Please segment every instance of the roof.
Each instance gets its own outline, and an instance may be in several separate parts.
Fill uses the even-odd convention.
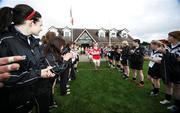
[[[83,28],[85,29],[79,28],[73,28],[73,41],[78,40],[78,39],[80,36],[81,35],[85,32],[87,32],[87,33],[91,38],[97,42],[109,42],[109,33],[112,29],[109,30],[110,29],[103,29],[105,28],[97,29],[89,29]],[[115,29],[117,30],[117,37],[113,38],[111,38],[111,42],[117,42],[125,40],[130,41],[132,41],[133,40],[132,35],[131,37],[128,33],[128,38],[124,38],[120,36],[120,33],[124,30],[128,31],[126,28],[124,29],[119,30]],[[64,38],[64,39],[68,41],[72,41],[72,37],[63,37],[63,29],[68,28],[70,27],[66,27],[64,28],[58,28],[59,35]],[[98,31],[102,29],[107,32],[104,33],[106,33],[105,37],[99,37],[98,35]],[[113,30],[114,29],[116,28],[113,28]]]

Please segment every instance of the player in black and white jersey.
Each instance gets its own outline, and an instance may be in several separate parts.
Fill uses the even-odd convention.
[[[159,92],[160,84],[161,73],[160,71],[161,67],[162,53],[158,51],[161,48],[162,44],[160,41],[154,40],[150,43],[152,44],[150,45],[152,50],[151,55],[148,57],[146,58],[150,61],[149,63],[148,76],[147,76],[149,80],[150,80],[153,86],[153,88],[151,92],[151,96],[157,96]]]
[[[171,95],[174,94],[175,100],[175,104],[167,108],[168,109],[174,112],[179,113],[180,111],[180,31],[173,31],[168,34],[168,41],[170,42],[170,46],[169,44],[166,49],[161,49],[161,52],[163,52],[162,66],[163,68],[163,80],[166,86],[166,99],[162,101],[159,102],[162,104],[166,104],[170,103]]]

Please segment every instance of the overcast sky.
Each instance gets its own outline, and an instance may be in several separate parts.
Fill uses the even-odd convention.
[[[42,14],[44,23],[43,30],[42,34],[45,33],[50,26],[63,27],[67,26],[71,27],[70,20],[70,9],[72,6],[72,12],[74,20],[74,28],[92,28],[97,29],[101,28],[110,29],[114,28],[118,29],[127,28],[132,36],[136,38],[140,38],[143,41],[149,41],[153,39],[157,39],[166,38],[169,31],[176,30],[180,30],[180,0],[0,0],[0,7],[6,6],[10,6],[12,7],[20,3],[24,3],[28,4],[38,11]]]

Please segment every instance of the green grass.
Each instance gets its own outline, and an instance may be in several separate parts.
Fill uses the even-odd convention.
[[[160,96],[154,97],[149,96],[149,94],[151,89],[151,85],[147,80],[145,76],[145,87],[143,88],[138,88],[135,83],[134,83],[130,80],[124,80],[119,72],[115,69],[109,69],[109,68],[106,63],[101,64],[101,69],[103,70],[94,71],[96,70],[91,70],[89,69],[93,69],[93,65],[89,63],[80,63],[78,69],[80,70],[77,74],[77,79],[74,81],[70,82],[71,88],[71,94],[67,96],[60,96],[58,84],[56,86],[56,92],[55,96],[58,103],[59,107],[53,110],[52,113],[167,113],[166,108],[166,107],[159,104],[159,101],[163,99],[164,96],[163,91],[163,84],[160,92]],[[146,77],[147,71],[147,62],[145,62],[144,67],[144,74]]]

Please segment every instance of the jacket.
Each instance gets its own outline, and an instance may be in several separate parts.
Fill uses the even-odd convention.
[[[11,72],[11,75],[15,75],[11,77],[5,82],[5,87],[11,87],[22,86],[31,85],[35,82],[37,82],[40,77],[42,68],[46,68],[46,64],[44,63],[44,59],[40,51],[39,45],[39,41],[32,36],[26,36],[19,32],[15,27],[11,26],[7,32],[0,35],[0,57],[12,56],[17,55],[25,55],[26,57],[26,59],[24,61],[16,62],[20,64],[20,69],[16,71]],[[28,40],[28,38],[30,43],[29,45]]]

